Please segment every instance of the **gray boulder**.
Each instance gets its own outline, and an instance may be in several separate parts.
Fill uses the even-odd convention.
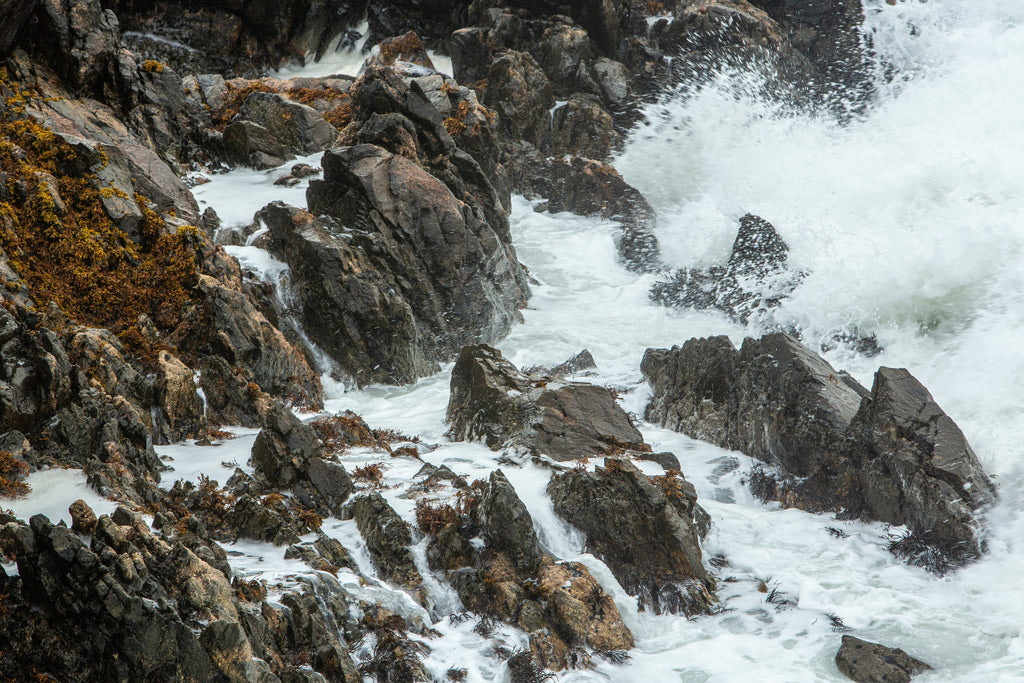
[[[541,560],[542,554],[530,514],[501,470],[496,470],[490,474],[487,488],[477,510],[478,519],[484,540],[488,547],[506,553],[518,571],[528,574],[535,573]]]
[[[378,492],[356,497],[352,504],[352,513],[360,533],[366,542],[367,549],[382,578],[408,589],[415,591],[421,587],[423,579],[416,568],[409,546],[413,543],[409,526],[391,507]]]

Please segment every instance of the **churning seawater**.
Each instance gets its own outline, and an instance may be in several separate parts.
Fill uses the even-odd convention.
[[[729,564],[718,570],[723,613],[698,619],[644,614],[551,511],[543,492],[547,471],[529,465],[508,475],[532,510],[541,538],[555,555],[586,562],[614,596],[639,644],[628,666],[560,673],[563,681],[845,681],[832,661],[840,639],[834,616],[859,637],[902,648],[936,667],[919,681],[1024,681],[1024,467],[1024,201],[1024,3],[1019,0],[943,0],[896,2],[866,0],[866,27],[879,64],[876,101],[859,118],[841,123],[824,113],[794,112],[786,103],[761,100],[756,75],[724,73],[700,87],[678,90],[650,107],[614,165],[655,205],[664,259],[672,266],[702,266],[726,260],[741,215],[750,211],[772,222],[791,248],[790,263],[808,276],[775,313],[773,322],[800,329],[810,345],[840,330],[875,334],[884,351],[872,359],[838,347],[827,358],[868,385],[877,365],[908,367],[966,433],[983,464],[1000,482],[1000,502],[987,514],[988,554],[974,565],[940,578],[899,562],[885,551],[885,528],[756,503],[739,481],[750,460],[648,425],[642,429],[655,450],[674,450],[714,521],[705,556],[722,555]],[[614,223],[535,212],[529,202],[516,198],[512,218],[517,253],[538,281],[524,321],[499,347],[519,367],[558,362],[587,347],[597,360],[599,374],[590,380],[619,388],[626,408],[639,415],[648,397],[638,367],[645,347],[682,344],[691,337],[727,333],[736,343],[760,330],[740,327],[719,314],[671,311],[648,302],[653,276],[629,273],[617,262]],[[376,387],[332,396],[328,408],[359,411],[372,426],[396,428],[441,446],[424,458],[475,478],[492,465],[490,453],[478,446],[445,442],[448,372],[407,387]],[[507,675],[486,641],[459,632],[433,644],[432,671],[453,662],[469,667],[470,680],[500,680]],[[211,206],[251,214],[252,184],[269,181],[243,175],[217,178],[197,193]],[[387,495],[400,513],[412,514],[398,487]],[[758,587],[762,581],[784,599],[769,603]],[[836,538],[827,527],[841,528],[849,537]]]

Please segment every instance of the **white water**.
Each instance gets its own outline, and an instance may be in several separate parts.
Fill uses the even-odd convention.
[[[562,681],[842,681],[832,661],[839,641],[827,617],[835,613],[860,637],[903,648],[937,668],[919,681],[1024,681],[1024,585],[1016,578],[1024,561],[1024,458],[1024,356],[1015,351],[1024,339],[1024,181],[1016,167],[1024,151],[1024,92],[1017,85],[1024,68],[1024,5],[1017,0],[933,0],[927,3],[868,0],[868,25],[879,53],[899,74],[864,118],[842,126],[824,116],[796,115],[747,94],[759,90],[744,76],[724,77],[702,90],[678,94],[651,108],[615,165],[656,205],[664,257],[673,265],[704,265],[725,260],[741,215],[751,211],[771,220],[791,247],[791,261],[809,274],[775,319],[801,327],[809,340],[841,328],[876,333],[885,351],[871,360],[839,349],[828,358],[868,384],[877,365],[906,366],[922,381],[965,432],[986,468],[999,480],[1001,500],[989,515],[989,553],[979,562],[943,579],[902,564],[885,551],[884,528],[758,504],[739,481],[750,460],[646,424],[642,429],[655,450],[673,450],[715,523],[704,553],[726,557],[719,595],[728,612],[695,620],[639,613],[601,562],[583,552],[580,536],[555,517],[543,492],[547,471],[530,464],[502,467],[530,508],[542,542],[555,556],[584,561],[612,594],[638,642],[629,666],[560,673]],[[712,313],[671,312],[647,301],[652,278],[626,272],[616,260],[614,224],[566,215],[536,214],[527,201],[514,201],[513,234],[520,258],[539,281],[522,324],[498,347],[518,366],[556,363],[587,347],[598,361],[596,381],[621,389],[625,408],[640,415],[649,394],[638,373],[645,347],[680,344],[691,337],[726,333],[735,341],[755,333]],[[329,397],[327,410],[353,409],[375,427],[392,427],[439,446],[421,457],[472,479],[488,476],[496,456],[478,444],[449,444],[444,436],[448,370],[409,387],[378,387]],[[432,641],[427,666],[440,679],[448,666],[468,666],[470,681],[505,680],[492,642],[441,617],[452,598],[435,585],[437,613],[428,616],[444,637]],[[275,197],[303,205],[300,191],[274,187],[272,174],[237,171],[198,189],[197,196],[217,209],[227,225],[249,221],[254,211]],[[325,521],[324,530],[349,548],[366,579],[341,572],[343,584],[422,616],[404,595],[380,585],[352,522]],[[244,462],[248,435],[217,449],[161,448],[175,458],[176,476],[227,478],[221,460]],[[402,496],[420,463],[365,451],[346,457],[348,468],[375,461],[387,462],[385,495],[399,513],[411,519],[414,501]],[[283,560],[283,549],[239,543],[232,559],[245,574],[278,580],[302,569]],[[756,589],[761,581],[785,594],[793,605],[779,611]],[[274,265],[254,253],[238,252],[254,270]],[[524,635],[507,628],[499,636],[510,647],[522,646]],[[23,502],[25,516],[49,503],[35,496]],[[734,457],[740,468],[721,475],[715,468]],[[839,527],[850,536],[835,539],[826,527]]]

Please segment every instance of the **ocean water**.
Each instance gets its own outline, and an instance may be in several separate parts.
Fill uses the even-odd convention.
[[[808,276],[775,313],[773,322],[799,328],[810,345],[840,330],[876,335],[883,352],[871,358],[837,347],[826,358],[868,385],[878,365],[907,367],[961,427],[1000,489],[1000,501],[986,516],[988,552],[979,562],[942,578],[903,564],[885,552],[887,528],[760,504],[740,482],[750,459],[641,422],[642,432],[655,450],[673,450],[714,522],[704,556],[721,555],[721,614],[693,619],[641,613],[600,561],[585,552],[580,534],[556,517],[544,492],[548,473],[535,465],[501,466],[531,511],[541,541],[555,557],[585,562],[613,597],[638,643],[628,664],[559,673],[559,681],[843,681],[833,661],[840,639],[833,616],[859,637],[902,648],[936,668],[915,681],[1024,681],[1024,583],[1017,578],[1024,563],[1024,203],[1024,175],[1018,169],[1024,150],[1024,4],[1017,0],[941,0],[897,2],[867,0],[866,32],[878,57],[877,101],[860,117],[842,124],[823,112],[795,112],[784,102],[762,100],[757,77],[725,72],[699,88],[682,89],[649,106],[614,164],[655,206],[664,258],[670,266],[704,266],[726,260],[742,214],[753,212],[772,222],[791,248],[790,262]],[[714,312],[673,311],[650,303],[647,292],[657,277],[626,272],[617,259],[615,223],[563,214],[536,213],[532,203],[515,197],[511,219],[517,255],[539,282],[520,325],[498,347],[518,367],[557,363],[587,347],[599,366],[591,381],[617,388],[626,409],[641,416],[649,395],[638,368],[645,348],[681,344],[691,337],[726,333],[735,343],[762,330],[741,326]],[[469,682],[509,679],[495,646],[522,647],[526,634],[504,627],[488,640],[447,618],[459,601],[441,582],[428,580],[430,603],[425,611],[377,578],[352,523],[328,519],[323,527],[351,551],[365,577],[339,576],[343,583],[432,624],[443,636],[428,642],[427,668],[440,680],[448,666],[467,667]],[[432,448],[422,458],[475,480],[496,469],[495,455],[481,445],[450,443],[444,435],[450,368],[408,387],[376,386],[349,392],[330,382],[327,411],[355,410],[371,424],[417,435]],[[217,209],[228,224],[245,222],[273,197],[303,205],[301,193],[270,184],[284,169],[267,173],[236,170],[196,189],[199,200]],[[215,451],[186,444],[161,449],[178,471],[165,477],[226,479],[225,455],[244,464],[249,433]],[[346,466],[385,462],[385,496],[400,514],[412,520],[414,502],[403,495],[420,462],[365,450],[346,457]],[[280,582],[303,570],[283,560],[283,549],[251,543],[227,547],[242,572]],[[281,266],[249,247],[235,249],[247,266],[273,281]],[[53,496],[36,493],[21,505],[58,509]],[[770,604],[758,589],[762,582],[787,600]],[[78,484],[70,480],[59,490],[78,496]],[[829,534],[828,527],[843,529],[846,539]]]

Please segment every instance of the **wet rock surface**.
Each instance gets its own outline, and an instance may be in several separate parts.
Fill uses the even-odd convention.
[[[606,458],[604,466],[592,472],[569,471],[553,475],[547,489],[557,514],[586,533],[587,548],[606,563],[626,591],[637,597],[641,605],[656,612],[683,613],[691,616],[709,611],[715,599],[713,593],[715,582],[703,567],[698,531],[692,518],[682,513],[670,498],[677,497],[681,506],[687,506],[681,483],[670,487],[666,478],[662,489],[626,459]],[[696,504],[694,495],[689,504],[691,512]]]
[[[452,372],[452,390],[446,418],[450,427],[449,434],[453,440],[480,440],[493,450],[509,447],[559,460],[567,460],[603,454],[614,448],[635,446],[643,442],[642,436],[608,390],[599,386],[521,373],[495,349],[482,345],[464,348]]]
[[[906,683],[915,675],[930,670],[931,666],[906,654],[903,650],[869,642],[844,634],[841,646],[835,658],[836,663],[840,671],[849,678],[860,683],[880,683],[885,682]]]
[[[977,557],[982,549],[975,513],[995,500],[994,486],[958,427],[935,403],[928,391],[904,369],[879,368],[870,393],[850,376],[838,372],[788,334],[777,333],[746,341],[738,352],[726,337],[695,339],[672,349],[647,349],[641,369],[655,393],[645,413],[646,419],[720,446],[741,451],[781,470],[777,476],[756,472],[752,482],[758,495],[812,511],[832,510],[909,527],[910,536],[893,545],[894,551],[916,562],[941,571]]]

